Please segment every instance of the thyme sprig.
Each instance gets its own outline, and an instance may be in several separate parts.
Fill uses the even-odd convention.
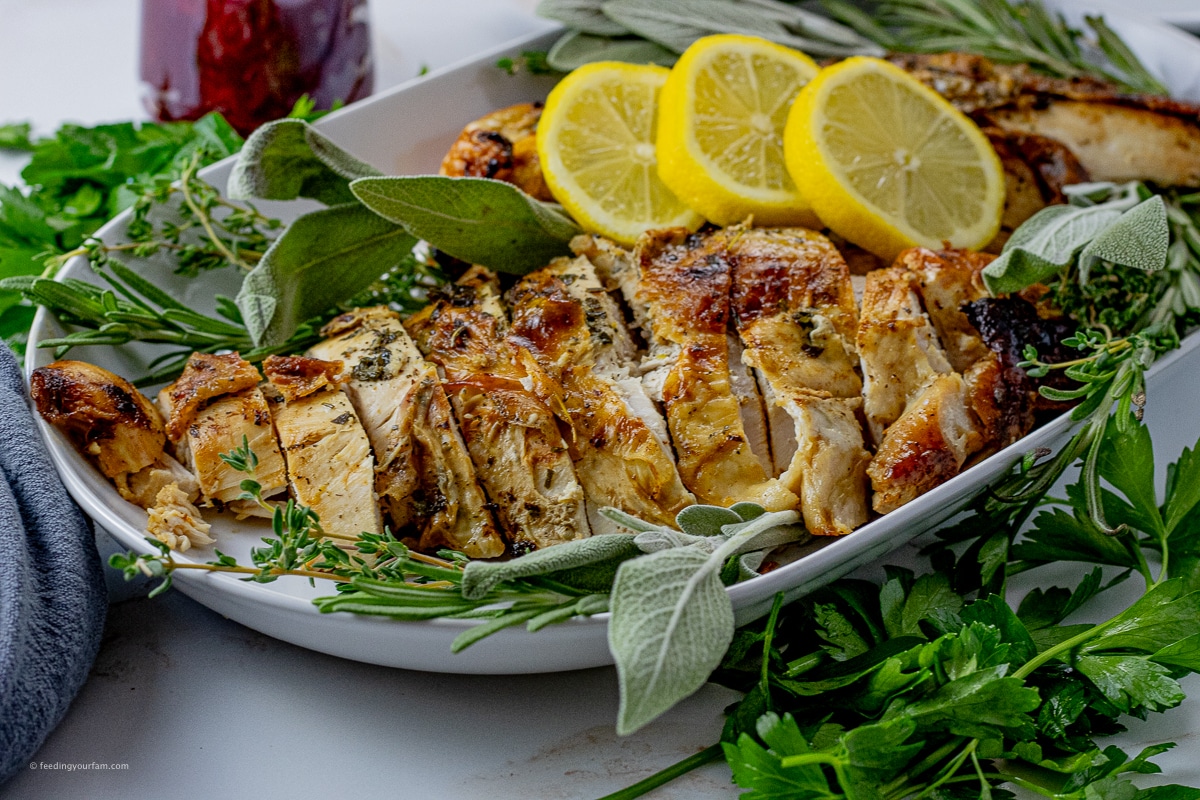
[[[1026,346],[1019,366],[1036,378],[1058,370],[1079,384],[1070,390],[1043,386],[1039,392],[1052,401],[1077,402],[1070,419],[1082,425],[1064,448],[1048,461],[1030,460],[1021,474],[992,489],[992,498],[977,505],[976,511],[1009,522],[1028,515],[1027,503],[1045,493],[1075,459],[1082,458],[1083,486],[1090,520],[1109,536],[1123,533],[1126,527],[1107,523],[1098,471],[1101,436],[1115,405],[1117,423],[1125,432],[1133,420],[1140,420],[1146,400],[1145,373],[1161,355],[1179,347],[1182,338],[1200,319],[1200,197],[1170,190],[1159,192],[1140,184],[1092,184],[1071,188],[1072,204],[1094,213],[1112,207],[1116,215],[1108,227],[1084,228],[1063,237],[1055,246],[1071,240],[1060,261],[1046,249],[1042,266],[1063,265],[1049,282],[1048,302],[1082,324],[1079,331],[1062,343],[1079,351],[1080,357],[1059,362],[1043,360],[1034,346]],[[1146,218],[1129,217],[1161,200],[1157,228],[1165,245],[1163,262],[1139,268],[1096,255],[1092,246],[1119,231],[1129,240],[1147,231]],[[1023,276],[1005,290],[1014,291],[1040,278],[1036,240],[1026,236],[1022,244],[1012,250],[1028,250]],[[995,266],[1008,257],[1004,270],[1021,272],[1019,253],[1007,250]],[[1025,224],[1036,230],[1040,222],[1037,215]]]
[[[167,174],[155,176],[136,186],[138,193],[131,207],[131,217],[125,234],[128,241],[111,245],[93,237],[74,249],[48,257],[41,277],[53,277],[64,264],[78,256],[87,256],[94,266],[103,265],[113,253],[126,253],[137,258],[148,258],[162,251],[170,251],[176,263],[175,273],[193,278],[199,273],[232,265],[248,272],[273,242],[273,232],[281,229],[282,223],[261,213],[250,204],[242,205],[225,199],[216,188],[199,178],[197,173],[204,163],[198,151],[185,161],[178,176]],[[172,213],[159,213],[168,208]]]

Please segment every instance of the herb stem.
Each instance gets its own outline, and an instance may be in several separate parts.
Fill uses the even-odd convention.
[[[214,572],[257,575],[262,574],[262,570],[246,566],[231,566],[215,564],[189,563],[182,563],[172,560],[167,561],[167,565],[171,571],[190,569]],[[321,571],[304,569],[294,570],[270,569],[269,574],[281,576],[285,575],[325,579],[340,582],[349,582],[348,578]]]
[[[1099,635],[1111,625],[1112,619],[1080,633],[1075,636],[1047,649],[1030,660],[1013,674],[1014,678],[1023,679],[1048,662],[1058,657],[1062,654],[1067,653]]]
[[[719,759],[723,756],[722,744],[717,743],[664,769],[645,779],[617,792],[604,796],[598,800],[633,800],[701,766]]]
[[[207,212],[197,204],[189,188],[189,184],[198,163],[198,156],[194,156],[182,173],[179,186],[185,203],[201,224],[215,248],[220,251],[231,263],[248,272],[252,268],[240,259],[226,244],[217,233]]]

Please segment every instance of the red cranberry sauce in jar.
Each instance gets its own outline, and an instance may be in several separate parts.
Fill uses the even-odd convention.
[[[243,136],[262,123],[287,115],[300,95],[308,93],[318,108],[329,108],[335,101],[352,102],[371,93],[373,78],[366,0],[142,0],[141,73],[147,109],[160,121],[196,119],[211,110],[220,111]]]

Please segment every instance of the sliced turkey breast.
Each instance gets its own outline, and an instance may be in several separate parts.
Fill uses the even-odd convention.
[[[331,321],[321,332],[329,338],[309,349],[310,357],[343,363],[344,388],[366,431],[376,462],[376,492],[383,502],[388,520],[396,531],[411,527],[418,531],[420,549],[451,547],[475,558],[496,557],[504,552],[504,543],[489,510],[435,367],[425,360],[405,330],[398,315],[384,306],[345,313]]]
[[[742,359],[755,369],[768,411],[772,456],[781,484],[799,497],[806,525],[816,535],[842,535],[867,522],[865,467],[869,459],[856,417],[862,401],[854,341],[857,313],[848,268],[835,246],[822,235],[805,229],[732,229],[725,230],[725,255],[732,269],[732,303],[739,335],[745,348]]]
[[[729,506],[741,500],[756,502],[770,510],[795,509],[799,499],[766,472],[763,465],[769,458],[759,398],[735,395],[729,344],[731,274],[724,254],[727,242],[725,233],[694,235],[681,228],[649,232],[640,239],[634,256],[640,275],[637,298],[646,309],[653,372],[663,372],[657,399],[663,403],[682,481],[701,503]],[[761,450],[756,454],[742,419],[756,415]]]
[[[654,523],[671,524],[676,513],[695,499],[682,484],[669,449],[665,424],[629,367],[637,354],[614,300],[606,292],[587,257],[559,259],[548,267],[525,277],[510,291],[509,304],[513,318],[509,341],[529,352],[542,374],[530,374],[531,389],[549,408],[560,411],[571,427],[568,445],[579,479],[587,495],[589,520],[593,533],[610,532],[615,527],[596,513],[600,507],[613,506]]]
[[[898,419],[926,386],[937,376],[950,373],[953,369],[921,304],[915,275],[904,268],[894,267],[868,273],[863,296],[861,314],[857,335],[857,347],[863,371],[864,412],[875,443],[882,443],[884,430]]]
[[[378,534],[384,529],[378,499],[375,493],[375,469],[367,436],[350,402],[341,389],[342,363],[294,356],[271,356],[263,363],[263,371],[269,382],[263,389],[272,405],[272,413],[284,456],[292,494],[296,501],[312,509],[318,516],[323,534],[331,538],[353,541],[363,532]]]
[[[423,353],[440,368],[465,441],[482,484],[493,504],[514,550],[522,552],[589,536],[584,494],[553,410],[529,388],[528,362],[505,336],[508,326],[495,275],[477,266],[405,323]]]
[[[240,515],[264,515],[268,513],[252,501],[239,499],[242,494],[241,483],[248,476],[225,463],[221,455],[235,451],[246,443],[259,459],[254,478],[260,485],[263,497],[271,497],[286,489],[286,472],[266,399],[257,385],[261,378],[256,369],[237,354],[214,355],[193,353],[179,378],[159,392],[158,405],[167,421],[166,429],[180,461],[189,467],[198,479],[202,497],[206,503],[226,506]]]

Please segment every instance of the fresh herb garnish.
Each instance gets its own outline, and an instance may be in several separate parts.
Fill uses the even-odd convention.
[[[552,258],[569,253],[568,242],[582,230],[555,204],[539,201],[512,184],[484,178],[455,178],[436,175],[385,177],[303,123],[287,120],[269,124],[251,136],[230,179],[230,194],[236,197],[258,197],[281,200],[305,197],[326,201],[348,197],[408,234],[453,257],[505,272],[522,274],[544,266]],[[365,241],[378,233],[376,225],[320,226],[340,236],[350,231]]]
[[[1101,16],[1084,16],[1089,35],[1068,25],[1061,14],[1048,10],[1040,0],[876,0],[864,9],[845,0],[820,0],[822,6],[834,17],[891,51],[931,53],[954,51],[973,53],[1004,64],[1027,64],[1044,73],[1063,78],[1099,77],[1133,92],[1166,95],[1169,91],[1149,72]]]
[[[500,58],[496,65],[510,75],[514,75],[521,71],[525,71],[533,75],[553,74],[556,70],[548,64],[546,51],[526,50],[517,58],[508,57]]]
[[[177,180],[184,169],[195,169],[237,152],[242,140],[218,114],[211,114],[193,123],[124,123],[91,127],[65,125],[49,138],[30,138],[29,125],[0,126],[0,145],[30,151],[33,157],[21,174],[29,190],[0,187],[0,278],[43,274],[47,260],[80,248],[91,234],[115,214],[144,200],[147,194],[161,192],[161,183]],[[21,303],[22,297],[10,289],[0,291],[0,336],[20,349],[32,318],[33,308]]]
[[[709,34],[734,33],[753,35],[801,50],[813,56],[883,55],[885,51],[926,52],[960,51],[984,56],[1001,63],[1027,63],[1042,72],[1064,78],[1095,76],[1134,92],[1166,95],[1167,91],[1101,17],[1085,17],[1088,33],[1070,27],[1061,15],[1047,10],[1040,0],[870,0],[852,3],[847,0],[820,0],[825,16],[776,0],[542,0],[537,13],[565,24],[569,30],[551,49],[545,58],[550,67],[564,72],[594,60],[615,60],[669,64],[694,41]]]
[[[1178,679],[1200,669],[1200,592],[1196,592],[1200,469],[1192,449],[1168,469],[1173,478],[1161,505],[1154,489],[1154,455],[1146,428],[1131,421],[1125,432],[1113,419],[1103,435],[1101,471],[1113,488],[1106,500],[1130,527],[1126,536],[1110,538],[1090,522],[1082,485],[1071,485],[1064,500],[1047,500],[1028,535],[1010,548],[1016,530],[1004,530],[1003,546],[992,543],[993,531],[972,517],[947,534],[962,548],[934,552],[935,572],[918,577],[908,570],[889,567],[882,586],[859,580],[840,580],[788,607],[778,601],[770,617],[739,630],[713,680],[747,694],[729,713],[721,747],[745,798],[1007,797],[1006,784],[1060,800],[1166,794],[1181,798],[1200,798],[1200,791],[1178,786],[1139,791],[1126,776],[1158,770],[1149,759],[1175,745],[1158,745],[1133,756],[1097,740],[1122,730],[1122,715],[1141,717],[1175,707],[1185,698]],[[1008,577],[1065,559],[1095,565],[1075,588],[1036,589],[1014,611],[1008,600]],[[1092,600],[1134,571],[1144,577],[1146,592],[1119,614],[1097,624],[1062,624],[1089,613]],[[629,800],[662,783],[657,776],[609,797]],[[708,750],[666,771],[670,778],[717,756]],[[958,578],[983,573],[999,579],[954,584]],[[1105,584],[1102,566],[1125,568]]]

